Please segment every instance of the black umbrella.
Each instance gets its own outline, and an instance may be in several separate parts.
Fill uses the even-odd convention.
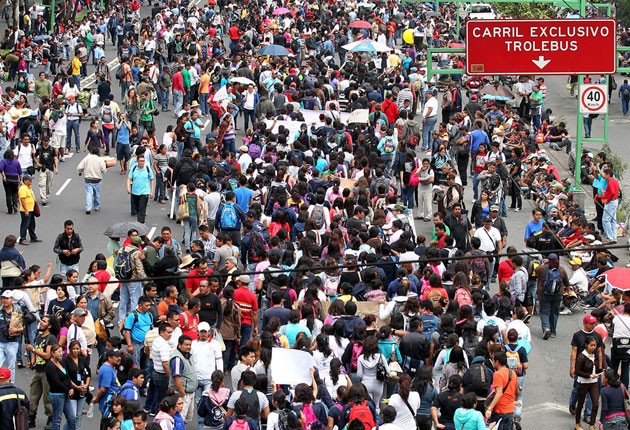
[[[107,228],[103,234],[111,238],[119,238],[127,236],[129,230],[137,230],[139,236],[144,236],[148,234],[150,230],[146,225],[138,222],[132,221],[126,221],[114,224]]]

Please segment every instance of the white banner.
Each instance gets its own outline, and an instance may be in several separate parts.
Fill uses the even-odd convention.
[[[307,352],[298,350],[279,348],[272,348],[272,355],[271,366],[272,378],[275,384],[295,385],[300,383],[304,383],[311,385],[312,379],[311,374],[311,370],[314,366],[314,358]]]

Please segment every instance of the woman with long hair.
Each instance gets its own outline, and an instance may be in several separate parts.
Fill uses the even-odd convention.
[[[289,342],[287,336],[281,333],[280,332],[281,323],[278,317],[272,317],[269,322],[265,328],[265,332],[266,331],[270,332],[273,336],[273,343],[274,347],[283,348],[290,348]]]
[[[57,297],[49,302],[46,314],[49,315],[58,315],[63,312],[64,313],[70,313],[75,308],[75,304],[70,300],[67,286],[64,284],[59,284],[55,286],[53,285],[49,288],[54,288],[57,294]],[[54,276],[53,279],[54,282]]]
[[[331,362],[334,358],[336,358],[329,344],[329,340],[327,336],[323,334],[320,334],[315,337],[315,348],[312,352],[315,363],[315,366],[318,370],[320,375],[325,375],[329,370]]]
[[[416,374],[412,382],[412,391],[417,392],[419,395],[421,400],[420,407],[417,412],[416,419],[417,427],[421,430],[426,429],[431,430],[431,406],[438,393],[437,389],[433,385],[433,381],[430,369],[424,366],[422,366],[417,369]]]
[[[159,406],[159,410],[158,414],[154,417],[154,422],[160,425],[161,430],[174,430],[175,421],[173,417],[177,411],[177,402],[180,396],[176,394],[164,398]]]
[[[198,414],[203,420],[204,429],[211,430],[222,430],[225,417],[225,413],[230,395],[230,390],[224,386],[224,373],[220,370],[215,370],[211,376],[211,385],[203,393],[198,408]],[[216,411],[222,411],[218,417]]]
[[[81,354],[81,344],[76,340],[71,340],[68,350],[68,355],[63,359],[62,364],[66,369],[68,377],[74,391],[73,395],[69,396],[68,401],[75,418],[75,429],[81,429],[82,412],[86,401],[86,395],[88,391],[91,378],[91,373],[89,365]]]
[[[272,383],[272,378],[270,366],[271,364],[273,343],[274,339],[272,334],[266,330],[261,333],[259,358],[253,367],[257,377],[255,388],[267,396],[269,401],[274,391],[274,387]]]
[[[420,172],[418,168],[419,164],[415,156],[414,150],[407,150],[402,158],[399,168],[400,181],[402,186],[402,204],[413,212],[414,204],[414,196],[417,190],[418,183]],[[414,174],[415,178],[412,178],[412,174]]]
[[[190,252],[190,248],[193,241],[197,240],[197,233],[199,224],[203,217],[203,200],[196,194],[196,187],[194,183],[191,182],[183,187],[182,192],[180,195],[180,201],[184,199],[187,203],[189,216],[181,221],[184,228],[184,246],[186,252]]]
[[[445,364],[443,368],[443,374],[440,381],[440,391],[446,390],[447,382],[452,375],[458,375],[462,378],[468,367],[464,352],[459,345],[456,345],[451,348],[448,360],[448,363]]]
[[[391,396],[388,404],[396,409],[396,418],[394,422],[396,425],[402,429],[412,429],[416,427],[416,416],[421,404],[421,399],[420,394],[416,391],[412,390],[412,382],[410,376],[406,374],[402,374],[399,379],[398,384],[398,393]]]
[[[139,98],[136,92],[135,88],[131,88],[127,91],[127,95],[124,99],[123,104],[127,117],[127,119],[131,122],[132,126],[138,125],[138,114],[140,111],[140,103]]]
[[[627,422],[625,417],[624,398],[624,394],[618,374],[614,369],[608,368],[603,374],[602,383],[603,387],[600,392],[601,398],[601,410],[600,421],[603,425],[603,430],[627,430]]]
[[[309,306],[303,306],[300,312],[300,316],[301,318],[299,324],[305,326],[309,329],[311,334],[311,338],[317,338],[321,331],[323,324],[321,320],[317,319],[314,313],[314,308]]]
[[[357,377],[358,361],[359,356],[363,353],[363,343],[367,336],[366,327],[362,325],[360,326],[355,326],[351,335],[351,340],[346,347],[341,359],[345,366],[348,373],[351,377],[353,381],[360,381]]]
[[[298,420],[298,416],[292,408],[290,402],[287,400],[286,395],[283,391],[276,391],[272,397],[271,403],[274,409],[267,417],[267,430],[292,430],[300,428]],[[288,429],[286,429],[281,425],[281,421],[285,421],[288,426]]]
[[[350,342],[345,336],[345,323],[341,320],[336,320],[333,325],[333,333],[335,334],[329,336],[329,344],[332,350],[336,357],[342,357],[346,349]],[[343,309],[343,302],[340,300],[336,300],[331,304],[331,308],[335,303],[339,302]]]
[[[338,358],[333,358],[330,362],[328,370],[325,374],[320,372],[320,375],[323,375],[323,380],[327,390],[333,400],[338,400],[338,391],[340,387],[344,387],[348,388],[352,387],[352,382],[349,376],[342,371],[342,361]]]
[[[225,349],[223,353],[223,360],[225,368],[229,369],[233,366],[235,357],[235,346],[240,343],[240,336],[241,314],[240,307],[234,301],[234,288],[231,286],[226,286],[223,291],[223,296],[221,299],[221,309],[223,319],[221,324],[220,333],[223,339],[225,345]]]
[[[386,373],[389,374],[389,369],[387,361],[380,352],[377,341],[375,337],[368,337],[363,342],[363,347],[362,352],[357,361],[357,378],[366,388],[375,405],[379,405],[382,394],[383,394],[384,382],[377,379],[377,366],[379,362],[384,366]]]
[[[62,413],[65,416],[69,428],[75,428],[75,415],[68,399],[74,395],[74,390],[66,370],[62,362],[63,356],[63,348],[59,345],[53,345],[51,348],[51,359],[46,363],[45,371],[50,390],[48,394],[52,407],[52,423],[51,430],[61,430]]]
[[[575,363],[575,374],[577,377],[577,384],[578,398],[575,413],[576,421],[575,430],[582,430],[581,424],[582,412],[587,394],[589,394],[592,402],[592,407],[589,425],[589,430],[595,430],[595,425],[599,396],[598,375],[601,371],[603,365],[599,361],[599,355],[594,353],[597,348],[597,342],[594,336],[588,335],[585,340],[585,347],[582,353],[578,354]]]

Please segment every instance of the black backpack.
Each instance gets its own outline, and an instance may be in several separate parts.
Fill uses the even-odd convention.
[[[178,185],[187,185],[193,177],[195,173],[195,169],[193,165],[184,161],[178,173],[178,177],[176,179]]]
[[[473,392],[479,396],[485,398],[488,394],[490,389],[490,385],[492,381],[487,375],[486,368],[483,362],[471,364],[468,371],[469,375],[469,382],[468,391]]]

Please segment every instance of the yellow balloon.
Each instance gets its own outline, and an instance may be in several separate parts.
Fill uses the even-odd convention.
[[[413,44],[414,42],[414,30],[412,29],[408,29],[403,32],[403,41],[408,44]]]

